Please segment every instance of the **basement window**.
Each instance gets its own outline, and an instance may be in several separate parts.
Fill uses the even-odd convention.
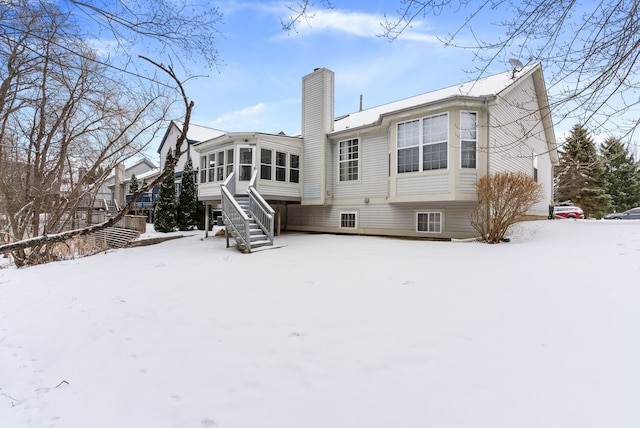
[[[340,228],[348,228],[355,229],[357,226],[357,213],[353,212],[344,212],[340,214]]]

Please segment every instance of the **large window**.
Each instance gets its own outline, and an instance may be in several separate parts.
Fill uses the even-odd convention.
[[[215,178],[215,164],[216,166],[215,159],[215,154],[213,153],[208,155],[209,160],[208,171],[208,182],[214,182]]]
[[[416,120],[398,124],[397,131],[398,162],[397,169],[398,173],[412,172],[420,170],[420,132],[420,121]]]
[[[407,122],[399,123],[397,127],[397,173],[444,169],[448,168],[448,113],[441,114]]]
[[[272,176],[272,150],[268,149],[261,149],[261,160],[260,175],[260,179],[267,180],[271,180]]]
[[[475,169],[477,164],[477,113],[473,112],[461,112],[461,124],[460,128],[461,148],[461,168],[471,168]]]
[[[206,183],[207,179],[207,156],[205,155],[206,156],[201,156],[200,163],[200,183]]]
[[[341,213],[340,214],[340,228],[356,228],[357,226],[357,214],[354,212],[343,212]]]
[[[300,156],[299,155],[291,154],[290,156],[289,175],[289,181],[292,183],[299,183],[299,177],[300,173],[299,168],[299,160]]]
[[[359,166],[359,140],[357,139],[344,140],[339,142],[339,181],[349,181],[358,180]]]
[[[423,119],[423,170],[442,169],[447,169],[448,149],[448,114],[443,114]]]
[[[286,163],[287,157],[286,153],[280,152],[276,152],[276,168],[275,177],[276,181],[285,182],[286,180]]]
[[[216,180],[219,181],[224,181],[224,158],[225,152],[221,151],[217,153],[217,170],[216,174],[217,174]]]
[[[417,232],[441,233],[442,229],[442,212],[418,212],[416,220],[417,222]]]
[[[234,164],[233,166],[234,160],[234,149],[232,148],[226,150],[226,175],[227,177],[232,173],[234,169]]]

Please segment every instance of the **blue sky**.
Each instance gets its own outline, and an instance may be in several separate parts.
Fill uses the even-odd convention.
[[[456,34],[456,45],[476,46],[478,40],[495,42],[505,36],[505,28],[497,25],[517,13],[509,1],[499,10],[493,10],[482,1],[472,2],[468,9],[444,8],[441,14],[417,17],[398,39],[392,42],[380,35],[385,13],[393,18],[402,0],[332,0],[335,9],[318,8],[309,23],[301,22],[294,33],[282,30],[281,21],[290,15],[285,3],[295,4],[295,0],[277,0],[262,2],[222,0],[216,3],[223,15],[222,21],[212,30],[217,34],[216,47],[220,62],[213,70],[191,64],[190,74],[180,73],[189,98],[195,102],[192,123],[232,132],[239,131],[295,134],[300,131],[301,113],[301,78],[320,66],[335,71],[335,115],[339,116],[359,110],[360,94],[365,109],[511,69],[508,59],[512,57],[527,63],[529,54],[508,52],[490,62],[475,57],[476,51],[446,46],[442,40],[460,28],[472,13],[473,32],[467,28]],[[609,135],[615,135],[620,129],[611,117],[606,117],[598,122],[592,119],[592,124],[601,126],[594,140],[601,142]],[[556,117],[553,122],[558,143],[562,143],[572,126],[579,122],[577,118],[561,121]],[[152,53],[153,45],[138,44],[131,49],[161,62],[172,61],[176,62],[176,58],[158,56]],[[572,83],[568,81],[549,82],[554,71],[543,65],[550,95]],[[511,48],[534,50],[547,42],[542,39],[534,42],[517,41]],[[607,103],[616,108],[625,94],[618,94]],[[577,5],[573,13],[580,17],[590,7]],[[640,113],[636,110],[624,113],[627,119],[636,119]],[[177,109],[172,119],[182,120],[184,112]],[[571,38],[573,34],[568,27],[562,37]],[[199,6],[208,0],[190,0]],[[477,7],[484,4],[485,8],[477,15]],[[99,40],[101,44],[109,48],[109,41]],[[637,141],[631,144],[637,151]],[[632,90],[626,95],[635,96]]]
[[[196,106],[192,118],[193,123],[231,131],[284,132],[289,135],[300,132],[301,78],[317,67],[326,67],[335,72],[335,114],[340,115],[359,110],[359,94],[363,94],[363,107],[368,108],[476,78],[473,69],[482,65],[473,63],[473,52],[444,46],[436,37],[454,30],[456,19],[463,17],[464,13],[416,21],[412,29],[406,32],[401,39],[391,42],[376,35],[381,32],[380,24],[394,2],[368,1],[342,1],[335,9],[318,11],[310,24],[300,23],[297,32],[286,33],[279,22],[288,12],[283,2],[223,2],[219,4],[224,15],[217,46],[222,64],[214,71],[199,70],[210,75],[187,82],[186,89]],[[496,63],[490,72],[495,74],[511,68],[508,64]]]

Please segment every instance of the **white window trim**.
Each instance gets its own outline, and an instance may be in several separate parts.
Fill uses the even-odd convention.
[[[356,211],[343,211],[345,212],[340,212],[339,221],[339,228],[342,229],[346,229],[350,230],[357,229],[358,227],[358,212]],[[347,227],[342,225],[342,219],[343,215],[350,215],[353,214],[354,216],[354,227]]]
[[[395,144],[395,175],[407,174],[426,173],[441,171],[445,171],[450,169],[450,151],[451,142],[450,115],[448,111],[396,123]],[[424,120],[430,118],[441,116],[446,116],[447,128],[447,168],[431,169],[424,170],[424,146],[426,145],[441,144],[439,143],[434,143],[424,144]],[[401,149],[406,149],[416,146],[401,147],[403,148],[398,147],[398,126],[402,124],[414,122],[414,121],[418,121],[418,129],[419,139],[418,143],[419,153],[419,170],[410,172],[398,172],[398,151]]]
[[[274,163],[273,167],[274,171],[273,181],[277,183],[289,183],[289,158],[290,154],[286,151],[276,150],[274,153]],[[278,162],[278,153],[284,154],[284,165],[278,165],[277,160]],[[280,169],[284,169],[284,180],[277,180],[278,170]]]
[[[296,185],[300,184],[301,178],[300,168],[301,166],[301,158],[300,154],[296,153],[287,152],[287,181],[285,182],[290,183]],[[292,156],[297,156],[298,160],[298,168],[294,168],[290,165],[292,165],[291,161]],[[291,172],[293,171],[297,171],[298,173],[298,181],[296,182],[292,182],[291,179]]]
[[[417,233],[440,234],[442,233],[444,220],[444,211],[419,211],[415,213],[415,230]],[[439,229],[438,231],[429,231],[419,230],[418,224],[419,224],[419,214],[426,214],[427,216],[430,214],[437,214],[440,216]]]
[[[259,150],[259,162],[260,168],[259,172],[258,177],[260,181],[264,181],[273,182],[274,180],[274,175],[275,169],[274,165],[275,151],[273,148],[261,147]],[[269,164],[263,163],[262,154],[263,149],[270,152],[270,156]],[[271,178],[262,178],[262,170],[263,166],[268,166],[270,171],[269,176]]]
[[[361,179],[361,151],[362,147],[361,142],[359,137],[355,137],[338,141],[337,146],[338,163],[337,174],[337,183],[358,183]],[[340,153],[340,147],[341,143],[348,141],[355,141],[358,151],[357,166],[357,170],[356,172],[358,178],[354,179],[341,180],[340,173],[340,167],[342,163],[347,163],[353,160],[341,160]]]
[[[460,113],[460,165],[460,169],[469,170],[477,170],[479,161],[478,156],[478,135],[479,137],[478,128],[478,122],[479,114],[477,111],[465,110],[461,110]],[[471,113],[475,114],[476,118],[476,129],[475,136],[476,134],[475,145],[475,150],[476,154],[475,161],[475,167],[473,168],[463,167],[462,164],[463,145],[462,130],[462,117],[464,113]]]

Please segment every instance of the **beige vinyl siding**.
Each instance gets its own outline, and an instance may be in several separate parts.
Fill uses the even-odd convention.
[[[405,196],[409,196],[445,194],[450,192],[449,185],[449,170],[438,170],[425,172],[415,173],[398,174],[396,181],[396,195],[400,197]]]
[[[498,171],[523,172],[532,175],[532,164],[531,155],[534,150],[540,153],[546,152],[546,146],[544,134],[535,94],[532,77],[528,79],[499,99],[499,103],[491,108],[490,153],[490,172],[494,173]]]
[[[198,184],[198,200],[220,200],[221,196],[221,192],[220,185],[222,183],[207,183],[203,184]]]
[[[258,179],[257,184],[257,189],[263,197],[271,197],[276,198],[281,197],[290,200],[299,200],[301,196],[301,189],[302,183],[289,183],[290,163],[290,154],[301,156],[302,148],[301,150],[302,141],[298,144],[293,144],[266,138],[259,139],[259,149],[268,149],[272,151],[273,160],[272,169],[271,180]],[[282,182],[276,180],[275,167],[275,156],[276,152],[286,153],[286,180]]]
[[[303,196],[306,199],[311,199],[320,198],[321,194],[322,166],[322,149],[324,140],[323,125],[323,119],[320,113],[322,108],[320,99],[313,99],[313,94],[317,93],[322,90],[322,83],[321,79],[317,78],[310,82],[308,82],[305,88],[305,98],[306,102],[303,114],[304,126],[304,155],[302,160],[304,181]]]
[[[552,201],[553,197],[552,184],[552,169],[543,125],[537,101],[533,79],[530,77],[513,90],[500,98],[498,104],[491,109],[490,152],[490,170],[492,174],[498,171],[521,172],[533,177],[533,153],[538,154],[538,182],[543,186],[544,196],[531,210],[530,214],[543,216],[548,214],[548,206]]]
[[[337,159],[339,148],[334,144],[328,143],[325,147],[325,176],[326,202],[330,202],[335,196],[335,184],[338,183],[338,178],[334,177],[338,168],[338,164]]]
[[[459,193],[470,194],[476,194],[476,188],[475,184],[478,178],[478,174],[476,170],[461,170],[460,174],[459,189]]]
[[[339,177],[339,170],[337,166],[338,158],[338,140],[329,144],[332,148],[331,156],[327,159],[332,159],[333,167],[331,174],[327,176],[328,188],[332,190],[333,201],[372,198],[386,198],[388,191],[388,145],[386,132],[349,138],[359,138],[359,159],[358,180],[340,182]]]
[[[274,199],[283,198],[286,200],[300,200],[300,186],[296,183],[283,183],[272,181],[259,180],[257,191],[265,198],[270,198]]]
[[[332,130],[333,116],[333,73],[325,69],[319,69],[303,78],[303,116],[302,133],[304,140],[302,163],[303,203],[324,203],[324,179],[326,134]]]
[[[439,203],[380,204],[337,205],[321,207],[312,207],[297,205],[288,205],[288,216],[287,229],[292,230],[380,235],[443,238],[463,238],[476,236],[476,232],[471,226],[468,218],[472,203]],[[443,216],[443,225],[441,233],[416,232],[416,212],[441,212]],[[341,212],[357,212],[358,227],[354,229],[346,229],[340,228],[340,216]]]

